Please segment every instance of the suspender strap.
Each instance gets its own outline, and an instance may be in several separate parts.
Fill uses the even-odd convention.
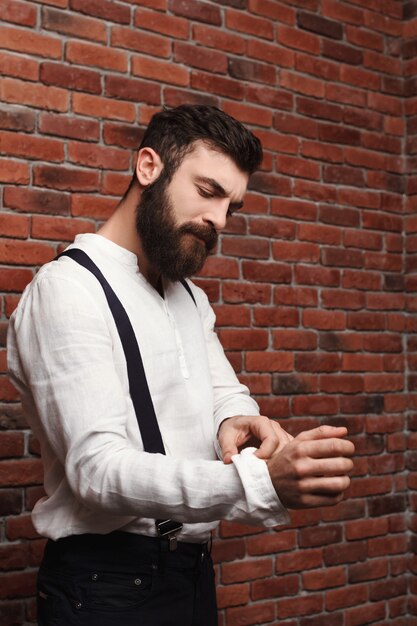
[[[148,386],[138,343],[129,318],[122,304],[100,270],[85,252],[79,249],[72,248],[63,252],[57,257],[68,256],[91,272],[101,284],[109,306],[114,318],[126,359],[130,393],[134,407],[144,447],[145,452],[166,454]]]
[[[138,343],[129,318],[122,304],[100,270],[85,252],[76,248],[72,248],[63,252],[56,257],[68,256],[91,272],[101,284],[114,319],[126,358],[130,394],[134,407],[145,452],[166,454],[148,386]],[[169,519],[167,520],[156,520],[156,528],[159,536],[168,540],[169,550],[175,550],[177,545],[176,536],[182,527],[181,523]],[[182,284],[196,305],[195,299],[190,287],[186,281],[182,280]]]

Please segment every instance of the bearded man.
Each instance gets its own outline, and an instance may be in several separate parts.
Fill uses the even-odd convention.
[[[217,623],[213,567],[210,555],[210,537],[220,518],[269,527],[288,522],[287,509],[335,504],[348,486],[353,448],[344,428],[320,427],[292,438],[276,422],[259,415],[259,407],[236,377],[213,330],[215,318],[206,295],[187,278],[200,270],[230,216],[242,207],[249,177],[259,166],[263,153],[258,139],[244,126],[215,107],[185,105],[155,114],[144,134],[132,182],[111,218],[94,234],[79,235],[63,255],[42,268],[24,294],[9,326],[8,359],[11,378],[20,392],[25,414],[41,446],[46,494],[34,507],[33,522],[39,533],[49,539],[38,578],[38,618],[40,626],[115,626],[213,626]]]

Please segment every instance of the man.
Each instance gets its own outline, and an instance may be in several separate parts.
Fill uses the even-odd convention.
[[[29,423],[40,442],[45,472],[45,497],[34,507],[33,520],[39,533],[49,538],[38,582],[39,626],[113,626],[119,622],[126,626],[213,626],[217,623],[213,574],[209,545],[210,534],[221,518],[270,527],[288,521],[287,507],[319,506],[337,503],[348,486],[353,448],[343,428],[321,427],[292,438],[278,424],[259,414],[257,406],[237,379],[214,332],[214,314],[204,293],[185,278],[199,271],[230,215],[241,207],[250,175],[259,165],[263,154],[258,140],[241,124],[212,106],[183,106],[155,114],[144,136],[131,185],[111,218],[94,234],[79,235],[70,249],[75,257],[63,256],[42,268],[24,294],[9,326],[9,371],[19,391]],[[154,406],[157,424],[151,444],[146,444],[149,414]],[[80,249],[105,278],[105,285],[80,260]],[[140,352],[132,368],[128,354],[137,340]],[[114,315],[109,306],[115,299],[123,304]],[[146,384],[139,374],[139,360],[143,362]],[[129,323],[134,335],[122,338]],[[240,449],[246,444],[255,442],[255,448]]]

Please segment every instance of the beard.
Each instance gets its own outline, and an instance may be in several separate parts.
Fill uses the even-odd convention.
[[[168,191],[169,179],[163,172],[155,182],[144,189],[137,209],[136,226],[143,250],[148,260],[163,277],[173,282],[178,281],[197,273],[203,266],[208,254],[217,245],[218,235],[213,225],[188,222],[180,225],[176,225],[174,207]]]

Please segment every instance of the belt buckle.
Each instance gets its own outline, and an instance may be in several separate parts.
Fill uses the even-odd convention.
[[[156,527],[157,533],[159,537],[168,540],[168,545],[169,551],[175,551],[177,548],[177,535],[181,530],[184,524],[169,519],[167,520],[156,520]]]

